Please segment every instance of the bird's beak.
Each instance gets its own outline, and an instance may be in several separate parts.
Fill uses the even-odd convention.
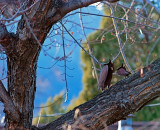
[[[112,72],[114,70],[112,66],[111,68]]]

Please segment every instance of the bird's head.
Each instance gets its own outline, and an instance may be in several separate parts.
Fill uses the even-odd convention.
[[[112,63],[112,62],[109,58],[109,62],[108,65],[111,70],[114,71],[114,63]]]

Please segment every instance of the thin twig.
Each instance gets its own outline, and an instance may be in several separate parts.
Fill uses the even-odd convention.
[[[35,118],[36,118],[40,116],[43,117],[50,117],[61,116],[65,114],[66,113],[53,113],[55,114],[42,115],[41,114],[38,116],[32,117]]]
[[[130,66],[128,62],[124,52],[122,48],[122,44],[119,32],[116,20],[114,17],[114,12],[113,7],[109,4],[105,2],[105,4],[106,4],[110,7],[113,18],[112,17],[114,27],[115,29],[116,35],[118,42],[121,53],[122,56],[127,67],[132,74],[133,72],[133,71]]]
[[[40,116],[39,114],[38,118],[39,116],[37,126],[38,127],[41,117],[41,112],[40,110]]]
[[[122,51],[123,50],[126,44],[128,38],[127,31],[126,31],[128,27],[128,22],[126,21],[123,21],[127,23],[124,23],[124,27],[125,25],[124,29],[126,33],[126,40],[123,45],[122,47]],[[125,10],[125,15],[123,17],[127,16],[126,17],[126,20],[128,20],[128,10],[126,11],[123,7],[124,12]],[[121,53],[120,49],[116,57],[115,56],[112,61],[113,63],[115,59],[116,60],[120,54]],[[134,2],[132,2],[131,7],[133,3]],[[133,0],[133,1],[134,1],[135,0]]]
[[[24,17],[28,28],[29,28],[30,32],[33,36],[36,41],[41,48],[43,49],[42,46],[37,37],[34,33],[32,27],[31,29],[30,23],[28,19],[24,13]]]
[[[50,107],[56,104],[56,102],[62,99],[63,98],[59,98],[52,103],[48,105],[39,107],[33,107],[37,109],[38,109]],[[64,95],[65,94],[61,95],[64,96]]]
[[[36,2],[29,7],[24,10],[21,11],[21,9],[22,9],[24,5],[20,7],[16,13],[10,18],[6,19],[5,18],[1,19],[0,20],[1,21],[10,21],[14,19],[20,15],[24,14],[26,12],[30,9],[41,0],[37,0]]]
[[[87,53],[91,58],[99,64],[105,64],[100,62],[96,59],[96,58],[83,48],[81,44],[71,35],[67,29],[61,22],[62,21],[59,21],[62,25],[66,31],[71,37],[78,45],[81,49]]]
[[[90,15],[98,16],[105,17],[114,18],[118,20],[128,21],[128,22],[136,24],[136,25],[148,27],[153,29],[157,29],[158,25],[157,27],[153,27],[145,24],[139,23],[129,20],[124,19],[122,18],[111,16],[100,14],[89,13],[85,12],[81,12],[77,11],[78,12],[75,12],[64,17],[65,18],[71,15],[74,15],[78,13]],[[107,2],[102,2],[105,3]],[[158,27],[158,29],[159,29],[159,28]]]
[[[9,94],[5,88],[4,85],[0,79],[0,100],[4,105],[6,115],[7,114],[11,115],[14,122],[15,120],[15,122],[18,121],[19,121],[20,117],[19,112],[15,106]]]
[[[105,29],[96,28],[92,27],[83,26],[85,29],[96,30],[104,31]],[[68,20],[64,20],[69,23],[69,22],[80,27],[82,26],[80,24],[75,22],[76,21],[72,21],[67,19]]]
[[[128,14],[130,9],[133,7],[135,0],[132,0],[132,2],[130,6],[127,11],[126,13],[125,11],[125,15],[121,18],[124,18],[126,16],[127,18],[127,14]],[[123,8],[123,7],[122,6],[122,8]]]
[[[153,5],[155,4],[151,4],[153,3],[149,0],[145,0],[153,7],[154,7],[157,12],[160,13],[160,10]]]
[[[154,23],[160,25],[160,23],[158,22],[156,22],[150,19],[145,17],[142,15],[137,13],[133,10],[132,9],[121,4],[117,3],[120,7],[127,8],[128,9],[139,17],[143,18],[144,19]]]
[[[118,53],[112,60],[112,63],[116,60],[121,53],[120,49]],[[126,42],[125,42],[122,47],[122,51],[123,50],[126,44]]]
[[[52,56],[43,49],[43,47],[37,37],[33,31],[32,26],[31,28],[30,23],[28,19],[24,13],[24,17],[28,28],[29,28],[30,32],[31,33],[38,44],[44,52],[44,53],[53,59],[57,60],[57,62],[55,64],[61,59],[57,59]]]
[[[92,53],[90,45],[85,32],[84,29],[82,18],[81,14],[80,12],[79,14],[80,22],[83,34],[84,34],[87,44],[88,48],[90,54],[92,55]],[[91,57],[91,61],[93,65],[93,67],[97,81],[98,84],[99,80],[98,82],[98,76],[96,68],[95,62]],[[81,12],[81,8],[78,10]]]
[[[158,42],[159,44],[160,37],[158,38],[157,39],[150,50],[146,60],[146,67],[149,63],[149,59],[151,55],[152,51],[153,51],[157,44]]]
[[[66,69],[66,56],[65,51],[64,38],[63,25],[62,28],[62,39],[63,45],[64,59],[64,72],[65,70],[64,75],[65,79],[66,91],[66,95],[64,103],[65,101],[66,103],[68,96],[68,87],[67,78],[66,74],[67,76],[66,72],[67,74]]]
[[[53,59],[56,59],[56,62],[52,65],[50,67],[46,67],[38,66],[38,68],[46,69],[50,69],[55,66],[58,62],[63,60],[67,58],[72,54],[76,47],[76,46],[65,56],[67,57],[63,57],[59,58],[59,57]]]

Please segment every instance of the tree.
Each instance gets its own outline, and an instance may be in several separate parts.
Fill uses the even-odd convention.
[[[65,111],[65,110],[62,105],[64,101],[63,97],[64,93],[60,93],[60,94],[54,97],[52,101],[52,98],[51,97],[47,99],[49,100],[47,101],[46,105],[42,105],[42,109],[41,107],[39,114],[41,116],[40,119],[39,124],[46,124],[54,120],[58,117],[59,117],[59,115],[55,116],[51,116],[55,113],[62,113],[62,115]],[[39,117],[38,117],[33,120],[33,124],[37,124],[37,123],[39,119]],[[47,116],[47,115],[49,116],[50,114],[50,117],[44,117],[42,116]]]
[[[106,18],[102,17],[100,25],[100,29],[104,30],[108,30],[103,32],[101,30],[97,30],[92,33],[87,37],[87,41],[92,44],[90,45],[94,54],[94,56],[101,60],[102,62],[105,61],[109,61],[109,58],[112,59],[117,55],[119,48],[117,45],[117,40],[114,38],[113,23],[111,18]],[[83,51],[81,51],[81,57],[83,64],[82,69],[83,67],[83,88],[79,95],[78,99],[73,99],[68,109],[71,110],[75,107],[83,103],[88,101],[97,95],[99,92],[97,89],[97,83],[94,72],[93,66],[89,56]],[[156,41],[156,38],[154,41],[153,38],[158,36],[155,33],[147,44],[145,37],[138,37],[138,36],[134,39],[132,36],[132,41],[133,39],[136,41],[133,46],[131,50],[130,48],[130,44],[125,44],[125,52],[129,51],[131,52],[125,54],[131,66],[136,69],[139,68],[144,65],[148,56],[147,48],[152,48],[152,47]],[[147,112],[154,108],[152,108],[146,107],[136,113],[133,113],[137,116],[132,119],[137,120],[142,120],[140,121],[146,120],[144,121],[152,120],[158,118],[159,118],[159,107],[155,108],[152,112]],[[119,68],[123,62],[123,58],[119,55],[114,62],[115,68]],[[119,11],[115,12],[115,16],[117,17],[121,15],[122,16],[125,14],[123,10],[119,7],[115,9]],[[104,13],[105,15],[110,16],[111,14],[110,10],[108,6],[104,6]],[[118,81],[122,79],[123,77],[118,76],[114,76],[112,82],[112,84],[114,84]],[[152,50],[152,55],[160,55],[160,51],[156,49]],[[122,23],[118,23],[118,27],[122,27]],[[82,46],[87,49],[87,47],[86,43]],[[124,41],[125,41],[125,37],[120,38]],[[160,44],[157,44],[158,48],[160,47]],[[151,103],[156,103],[159,101],[155,101]],[[100,71],[97,71],[98,75],[99,75]],[[153,31],[152,30],[148,28],[147,30]],[[138,3],[134,5],[136,6],[135,7],[139,4]],[[141,40],[141,43],[137,42]],[[100,40],[103,38],[103,41]],[[136,49],[136,53],[135,55],[135,51]],[[134,34],[129,33],[132,35]],[[134,57],[132,56],[137,55]],[[123,27],[122,30],[123,32]]]
[[[0,100],[4,105],[4,109],[6,120],[6,128],[11,129],[32,129],[32,122],[34,103],[34,99],[36,88],[36,76],[37,62],[40,51],[43,51],[42,46],[47,36],[53,25],[64,17],[68,13],[76,9],[81,8],[102,0],[67,0],[48,0],[50,1],[40,0],[35,1],[33,0],[12,0],[10,1],[6,0],[2,0],[0,4],[1,10],[1,15],[3,16],[0,20],[0,36],[1,52],[6,54],[7,58],[7,78],[8,82],[6,90],[1,80],[0,83]],[[83,105],[78,107],[85,122],[84,125],[87,127],[91,127],[92,124],[93,127],[102,128],[102,124],[99,122],[103,120],[108,125],[123,118],[128,115],[128,114],[138,110],[142,107],[149,101],[159,96],[160,77],[160,73],[158,68],[160,65],[159,59],[152,64],[147,68],[151,69],[143,68],[144,72],[140,76],[139,71],[129,78],[119,82],[108,90],[100,94],[96,97]],[[52,123],[43,127],[42,129],[61,129],[63,124],[68,120],[67,124],[73,124],[75,121],[78,127],[81,121],[76,122],[77,121],[73,117],[74,115],[74,111],[78,109],[76,107],[74,110],[56,120]],[[20,16],[20,20],[18,22],[18,26],[15,34],[13,33],[9,33],[6,27],[6,21],[11,22],[8,24],[12,24],[12,19],[13,21],[16,17]],[[134,23],[141,27],[144,26],[150,27],[150,25],[142,20],[141,23],[131,21],[132,26]],[[152,20],[145,19],[152,23],[151,27],[158,28],[159,23]],[[115,24],[116,31],[115,31],[119,42],[120,42],[119,31],[117,30],[114,15],[112,16],[113,20]],[[123,51],[122,46],[120,43],[120,50],[124,58],[125,58]],[[65,31],[68,32],[65,26],[60,22]],[[65,60],[66,56],[55,60]],[[112,5],[105,2],[103,3],[107,4],[112,10]],[[114,2],[118,0],[108,0],[108,2]],[[92,55],[88,53],[95,61],[96,59]],[[91,115],[93,117],[91,121],[86,119],[91,119]],[[119,113],[123,113],[120,116]],[[92,115],[97,115],[96,117]],[[144,76],[142,79],[142,75]]]
[[[151,107],[147,106],[142,108],[139,112],[138,110],[136,113],[133,114],[137,117],[133,118],[134,121],[154,121],[159,119],[160,118],[159,109],[160,111],[160,106],[154,106],[155,104],[159,103],[159,98],[155,100],[150,103],[152,105],[154,105]]]
[[[98,129],[98,130],[102,129],[106,126],[110,125],[121,119],[124,119],[129,114],[139,110],[144,106],[150,101],[154,100],[155,98],[159,97],[160,77],[160,59],[157,60],[151,64],[151,68],[147,67],[143,68],[144,74],[143,72],[143,77],[141,77],[140,71],[139,71],[128,78],[125,79],[120,81],[102,93],[101,93],[89,101],[76,107],[53,122],[41,128],[42,129],[50,128],[51,129],[60,129],[68,127],[74,129],[79,128]]]

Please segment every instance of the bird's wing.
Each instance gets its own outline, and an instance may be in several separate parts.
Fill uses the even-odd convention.
[[[104,85],[107,77],[108,75],[108,65],[105,65],[101,70],[99,81],[98,87],[106,87]]]

